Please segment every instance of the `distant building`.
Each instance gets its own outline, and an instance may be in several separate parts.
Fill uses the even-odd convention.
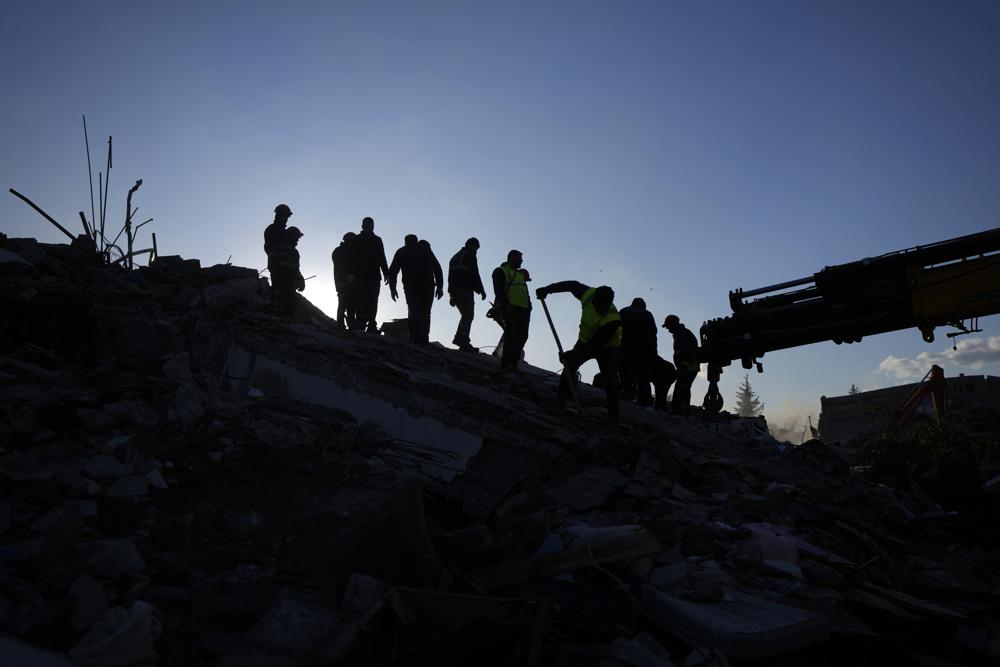
[[[844,445],[855,439],[881,434],[893,416],[910,393],[920,383],[915,383],[849,395],[830,397],[821,396],[821,413],[819,423],[820,437],[827,442],[839,441]],[[1000,410],[1000,377],[976,375],[972,376],[961,375],[946,379],[946,411],[961,412],[986,407]],[[932,414],[933,410],[929,395],[918,408],[915,414]]]

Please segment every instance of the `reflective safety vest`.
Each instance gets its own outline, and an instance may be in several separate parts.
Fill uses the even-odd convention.
[[[605,315],[601,315],[593,305],[592,300],[597,288],[589,288],[580,298],[582,306],[582,313],[579,331],[579,341],[586,343],[592,340],[601,327],[611,322],[621,321],[621,317],[613,304]],[[604,343],[604,347],[621,347],[622,330],[620,326],[612,337]]]
[[[513,269],[505,262],[499,267],[503,272],[505,279],[506,290],[504,296],[506,300],[510,305],[528,309],[531,308],[530,296],[523,271]]]

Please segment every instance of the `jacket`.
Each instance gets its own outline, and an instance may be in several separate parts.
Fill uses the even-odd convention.
[[[448,292],[467,290],[482,294],[485,292],[479,271],[476,252],[463,246],[449,261]]]
[[[585,343],[593,343],[603,347],[609,347],[616,348],[621,346],[622,335],[621,326],[621,318],[615,306],[611,305],[607,313],[601,315],[592,304],[592,300],[597,288],[591,287],[580,296],[582,308],[581,320],[579,330],[579,341]],[[613,333],[607,334],[613,329]]]
[[[519,269],[514,269],[505,262],[494,270],[492,275],[495,297],[497,304],[503,306],[509,305],[527,309],[531,309],[530,296],[524,273]]]

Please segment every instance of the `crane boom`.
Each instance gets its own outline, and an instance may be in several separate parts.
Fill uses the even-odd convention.
[[[947,325],[958,329],[948,337],[976,332],[976,318],[1000,312],[1000,228],[995,229],[822,269],[812,276],[747,291],[737,289],[728,293],[733,315],[704,322],[700,330],[699,360],[709,365],[710,388],[705,401],[706,409],[722,409],[716,384],[724,367],[739,358],[744,368],[751,368],[767,352],[820,342],[853,343],[871,335],[912,328],[919,329],[926,343],[934,340],[934,328]]]

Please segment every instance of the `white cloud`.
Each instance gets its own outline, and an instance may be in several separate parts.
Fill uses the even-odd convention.
[[[986,364],[1000,363],[1000,335],[987,338],[977,338],[965,339],[957,343],[957,349],[949,348],[939,352],[922,352],[913,358],[890,355],[881,362],[877,370],[882,374],[902,380],[919,379],[926,374],[932,364],[936,364],[944,368],[947,373],[957,370],[981,370]]]

